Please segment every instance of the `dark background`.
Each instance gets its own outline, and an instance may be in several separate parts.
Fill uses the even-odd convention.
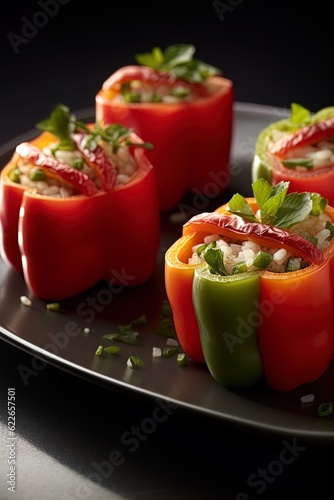
[[[13,137],[33,128],[36,122],[47,117],[55,104],[61,102],[69,106],[72,111],[94,107],[95,95],[104,81],[120,66],[135,63],[135,53],[149,51],[155,46],[165,47],[175,43],[193,43],[196,47],[196,57],[221,69],[224,76],[233,80],[236,101],[264,104],[269,106],[289,108],[292,102],[298,102],[313,111],[332,104],[332,20],[330,12],[331,1],[307,1],[228,0],[217,2],[204,0],[169,2],[104,2],[100,0],[84,3],[78,0],[35,0],[6,2],[6,13],[1,15],[0,91],[0,143],[4,143]],[[42,4],[51,10],[52,14],[46,14]]]

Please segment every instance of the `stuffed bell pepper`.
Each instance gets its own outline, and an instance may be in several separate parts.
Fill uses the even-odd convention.
[[[151,53],[138,54],[135,61],[139,64],[121,67],[104,82],[101,89],[96,96],[96,119],[104,124],[115,122],[121,123],[130,128],[134,128],[143,139],[154,144],[154,150],[147,153],[154,167],[156,172],[160,210],[165,211],[177,205],[188,191],[195,190],[210,196],[217,195],[229,185],[229,165],[232,130],[233,85],[231,81],[222,77],[220,70],[193,58],[195,48],[191,45],[171,45],[163,51],[155,47]]]
[[[154,169],[145,154],[145,148],[151,148],[151,144],[143,142],[134,132],[116,123],[103,128],[96,124],[80,123],[65,105],[57,105],[50,117],[37,125],[42,132],[34,140],[18,144],[11,160],[1,171],[0,200],[0,228],[1,255],[5,262],[23,273],[28,287],[36,296],[46,300],[60,300],[83,292],[101,280],[105,280],[110,286],[137,286],[149,279],[155,267],[160,235],[160,221]]]
[[[252,184],[254,197],[246,198],[239,194],[234,195],[229,202],[213,212],[196,215],[184,224],[182,236],[166,252],[165,262],[166,292],[172,308],[175,327],[181,345],[186,353],[196,361],[203,359],[214,379],[222,385],[232,388],[251,387],[263,378],[273,390],[288,391],[316,380],[326,371],[333,356],[333,316],[332,307],[334,295],[334,208],[328,205],[328,200],[313,192],[289,193],[289,182],[281,182],[273,187],[262,177]]]
[[[252,168],[252,179],[265,178],[273,185],[284,180],[290,182],[290,190],[299,192],[306,191],[315,191],[327,198],[330,205],[334,207],[334,107],[327,107],[312,115],[309,110],[298,104],[293,103],[291,107],[290,117],[275,122],[268,126],[260,133],[256,145]]]

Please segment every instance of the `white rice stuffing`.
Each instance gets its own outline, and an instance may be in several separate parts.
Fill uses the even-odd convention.
[[[197,98],[197,94],[189,90],[189,88],[184,86],[172,87],[164,85],[155,85],[142,82],[136,80],[124,85],[120,92],[115,94],[112,100],[116,103],[123,103],[127,102],[138,103],[147,103],[158,102],[169,103],[190,102]]]
[[[234,274],[236,264],[245,263],[249,272],[260,268],[254,265],[254,260],[258,257],[261,252],[269,253],[273,258],[266,268],[267,271],[278,273],[283,273],[290,269],[286,268],[289,261],[294,263],[292,264],[298,268],[308,267],[308,263],[301,258],[295,256],[290,252],[284,248],[280,247],[275,248],[263,247],[251,240],[239,241],[224,237],[218,234],[210,234],[204,238],[204,242],[193,246],[191,256],[188,260],[188,264],[195,265],[203,262],[206,249],[203,245],[213,244],[215,249],[220,249],[223,253],[225,268],[229,274]],[[331,220],[325,213],[318,216],[310,216],[302,222],[297,224],[289,230],[305,238],[307,237],[316,238],[316,246],[322,251],[330,244],[330,230],[325,228],[326,222]],[[198,250],[205,248],[202,252]]]
[[[32,163],[19,158],[15,168],[20,171],[19,184],[36,189],[37,193],[46,196],[51,196],[55,198],[66,198],[78,194],[74,189],[66,183],[52,177],[46,176],[45,180],[41,180],[35,181],[31,180],[29,175],[40,168],[34,166]],[[100,145],[116,169],[117,173],[115,184],[116,186],[125,184],[129,182],[137,169],[136,161],[126,146],[121,146],[118,150],[116,154],[112,152],[112,148],[110,144],[103,142]],[[74,151],[56,150],[54,154],[55,157],[60,163],[72,165],[73,160],[83,158],[79,151]],[[94,181],[99,189],[101,189],[101,181],[96,175],[93,169],[84,161],[81,171]],[[47,155],[53,155],[52,150],[56,148],[57,143],[53,143],[43,149],[43,153]]]
[[[325,140],[309,145],[304,146],[290,151],[284,156],[284,160],[297,159],[312,159],[312,164],[314,169],[326,167],[332,165],[334,162],[334,137],[330,137]],[[297,169],[300,170],[306,170],[306,167],[302,166],[298,166]],[[279,139],[280,137],[276,135],[275,137],[275,141]]]

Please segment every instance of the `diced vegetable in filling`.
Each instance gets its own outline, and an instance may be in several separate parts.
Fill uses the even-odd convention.
[[[328,167],[334,164],[334,137],[329,137],[324,140],[292,149],[285,154],[281,161],[281,162],[286,168],[304,171]],[[285,133],[278,131],[274,131],[272,135],[272,139],[274,143],[282,137]]]
[[[131,81],[133,82],[123,84],[121,87],[121,92],[114,97],[114,101],[118,102],[135,103],[158,103],[156,102],[170,103],[187,102],[192,101],[198,97],[197,93],[186,86],[180,85],[172,87],[151,85],[144,82],[136,81]]]
[[[14,182],[35,189],[38,194],[60,198],[64,198],[78,194],[75,188],[71,187],[60,179],[49,176],[47,172],[29,161],[19,158],[15,167],[10,173],[10,179]],[[126,184],[131,178],[137,169],[137,166],[134,158],[131,154],[128,147],[121,145],[116,153],[113,152],[110,144],[101,141],[100,145],[116,169],[117,173],[115,185]],[[98,189],[101,189],[101,182],[93,169],[84,159],[83,155],[77,150],[68,150],[57,149],[57,143],[53,143],[46,147],[42,150],[45,155],[54,157],[58,161],[84,173],[97,184]]]
[[[251,240],[240,241],[217,234],[210,234],[205,237],[203,242],[192,247],[192,255],[188,260],[188,264],[198,264],[206,261],[216,274],[229,275],[250,271],[264,269],[271,272],[280,273],[295,271],[308,267],[309,263],[300,257],[294,255],[289,251],[281,247],[272,248],[260,245]],[[328,246],[333,236],[333,227],[327,215],[324,213],[318,216],[309,216],[303,221],[293,226],[290,230],[295,233],[307,239],[313,243],[322,251]],[[216,250],[220,250],[218,259]]]

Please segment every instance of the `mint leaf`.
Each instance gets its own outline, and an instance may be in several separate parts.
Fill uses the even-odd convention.
[[[228,210],[232,213],[241,217],[246,220],[254,222],[259,222],[255,215],[251,207],[245,198],[240,194],[236,192],[228,203]]]
[[[276,214],[275,225],[277,227],[283,227],[288,228],[304,220],[310,213],[312,209],[312,202],[311,198],[310,193],[291,193],[286,196],[282,205],[278,210]]]

